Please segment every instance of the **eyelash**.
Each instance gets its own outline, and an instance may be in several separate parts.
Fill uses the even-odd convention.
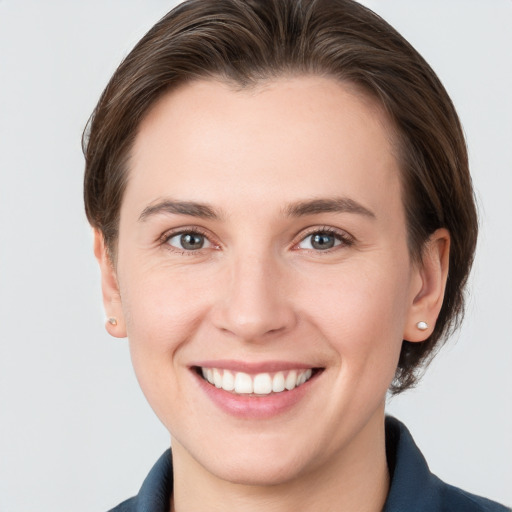
[[[317,254],[324,254],[329,253],[343,247],[349,247],[355,244],[355,240],[352,236],[345,232],[329,226],[324,226],[320,228],[316,227],[305,233],[301,234],[301,237],[299,241],[293,244],[294,249],[308,238],[319,234],[331,236],[341,243],[337,244],[334,247],[322,250],[314,249],[302,249]]]
[[[336,250],[341,247],[350,247],[355,243],[355,239],[347,233],[328,226],[320,228],[316,227],[305,233],[301,233],[299,241],[293,243],[292,248],[295,250],[301,250],[298,246],[308,238],[319,234],[331,236],[341,243],[325,250],[314,249],[301,249],[315,254],[328,253]],[[177,236],[189,234],[192,235],[198,235],[205,238],[209,242],[213,248],[219,248],[220,244],[212,242],[210,234],[197,227],[185,227],[178,230],[164,233],[159,240],[160,245],[164,246],[167,250],[178,253],[182,255],[195,255],[202,254],[204,250],[208,250],[209,248],[193,250],[179,249],[169,244],[168,241]]]
[[[159,241],[160,245],[164,246],[168,250],[172,252],[178,253],[182,255],[190,255],[199,254],[203,253],[203,249],[193,250],[180,249],[176,247],[172,246],[168,243],[171,239],[177,236],[190,234],[191,235],[198,235],[205,238],[214,248],[218,248],[219,244],[212,242],[209,233],[197,227],[192,227],[188,228],[186,227],[173,231],[167,232],[163,234]]]

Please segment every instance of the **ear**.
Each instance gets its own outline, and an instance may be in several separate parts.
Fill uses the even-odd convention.
[[[444,295],[449,267],[450,235],[447,229],[442,228],[437,230],[430,236],[423,249],[421,261],[416,264],[415,275],[412,281],[413,285],[411,292],[411,304],[405,327],[403,339],[412,342],[420,342],[426,340],[432,333],[443,303]],[[424,329],[418,328],[418,322],[425,322],[428,326]]]
[[[98,229],[94,229],[94,253],[100,267],[102,292],[104,309],[107,316],[106,327],[107,332],[111,335],[118,338],[123,338],[127,336],[119,289],[116,272],[102,234]]]

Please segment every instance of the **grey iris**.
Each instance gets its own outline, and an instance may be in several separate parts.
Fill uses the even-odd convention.
[[[201,249],[204,244],[204,237],[201,235],[193,233],[189,233],[181,235],[180,240],[181,246],[185,249],[190,250],[194,250]]]
[[[328,234],[322,233],[318,233],[312,236],[311,244],[313,248],[321,250],[325,250],[333,247],[335,243],[334,237]]]

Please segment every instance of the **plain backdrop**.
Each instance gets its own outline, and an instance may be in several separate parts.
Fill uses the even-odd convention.
[[[81,132],[109,76],[136,41],[175,3],[158,0],[90,0],[86,2],[19,0],[0,0],[0,512],[104,511],[137,492],[147,471],[169,443],[169,436],[145,402],[132,371],[126,342],[110,338],[104,331],[98,271],[91,251],[91,234],[83,214]],[[455,102],[466,132],[481,218],[481,232],[465,325],[440,353],[418,388],[390,401],[388,410],[406,422],[434,471],[448,482],[512,505],[512,60],[512,1],[504,0],[366,0],[369,5],[403,33],[434,67]]]

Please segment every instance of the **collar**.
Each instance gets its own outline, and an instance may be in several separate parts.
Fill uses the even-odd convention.
[[[512,512],[511,510],[497,503],[482,497],[477,496],[445,483],[429,471],[429,466],[405,425],[396,419],[388,416],[386,420],[386,446],[388,465],[391,477],[391,484],[390,489],[383,512],[406,512],[414,510],[416,512]]]

